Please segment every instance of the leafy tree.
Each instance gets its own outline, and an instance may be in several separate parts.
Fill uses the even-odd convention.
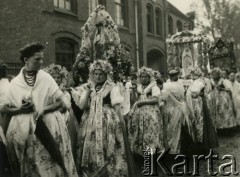
[[[214,40],[215,41],[220,37],[231,40],[235,40],[235,45],[237,46],[236,51],[237,56],[239,56],[240,52],[240,31],[239,33],[240,27],[240,0],[201,0],[201,2],[195,3],[191,5],[191,10],[197,11],[196,12],[196,28],[200,30],[202,32],[211,36]]]
[[[197,15],[196,27],[200,29],[200,30],[209,34],[215,39],[219,37],[230,38],[236,38],[240,37],[240,33],[238,32],[240,25],[240,1],[238,0],[202,0],[202,5],[201,3],[197,4],[196,3],[191,5],[191,9],[197,12],[198,17]]]

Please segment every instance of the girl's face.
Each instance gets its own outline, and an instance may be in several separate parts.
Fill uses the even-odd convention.
[[[233,82],[235,79],[235,74],[234,73],[230,73],[229,78],[229,80]]]
[[[54,76],[52,76],[54,80],[55,80],[58,86],[62,83],[62,78],[60,74],[56,73],[54,74],[52,75]]]
[[[98,84],[104,83],[107,79],[107,75],[101,70],[97,69],[99,70],[95,70],[94,73],[94,81]]]
[[[140,79],[142,84],[144,85],[148,85],[150,82],[150,76],[146,74],[141,74]]]
[[[222,73],[221,73],[223,78],[227,78],[227,72],[226,71],[222,71]]]

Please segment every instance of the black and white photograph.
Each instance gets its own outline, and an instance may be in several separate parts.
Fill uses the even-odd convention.
[[[148,176],[165,177],[180,176],[187,177],[236,176],[240,175],[240,0],[22,0],[8,1],[0,0],[0,177],[141,177]]]

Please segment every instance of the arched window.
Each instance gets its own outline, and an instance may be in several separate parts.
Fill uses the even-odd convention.
[[[56,39],[55,49],[56,53],[56,64],[58,64],[64,66],[69,70],[71,70],[73,64],[75,60],[76,55],[78,47],[78,44],[74,41],[72,39],[66,38],[58,38],[60,39]]]
[[[183,25],[181,21],[179,20],[177,20],[177,31],[180,32],[183,30]]]
[[[153,33],[153,27],[154,29],[153,20],[153,8],[151,4],[147,4],[147,30],[149,33]]]
[[[155,17],[156,23],[155,21],[156,25],[156,34],[158,35],[162,35],[162,13],[160,9],[158,7],[155,11],[156,19]]]
[[[171,16],[169,14],[168,19],[168,33],[171,35],[173,35],[173,20]]]
[[[93,9],[94,11],[98,5],[102,5],[105,6],[106,9],[106,0],[89,0],[89,13],[92,13]]]
[[[161,52],[158,50],[154,50],[156,49],[149,51],[147,54],[147,66],[157,71],[160,71],[162,74],[164,71],[164,57],[162,53],[163,52]]]
[[[115,0],[115,20],[117,24],[118,25],[126,27],[128,27],[128,20],[127,22],[128,17],[127,4],[127,0]]]

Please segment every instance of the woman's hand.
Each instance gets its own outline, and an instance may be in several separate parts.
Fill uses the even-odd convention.
[[[34,104],[32,103],[28,103],[30,102],[26,103],[22,104],[22,105],[19,109],[19,114],[27,114],[35,112],[34,111]]]
[[[138,101],[137,103],[136,101],[136,106],[138,107],[142,107],[144,105],[142,101]]]
[[[45,114],[45,113],[44,109],[43,111],[38,113],[39,112],[34,112],[34,116],[33,114],[34,118],[34,121],[37,122],[37,120],[43,118]]]

